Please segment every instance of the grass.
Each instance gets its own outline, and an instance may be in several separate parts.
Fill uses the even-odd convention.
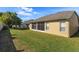
[[[13,37],[14,36],[15,37],[14,41],[15,39],[15,46],[19,49],[23,48],[25,52],[26,51],[34,51],[38,52],[36,51],[41,52],[51,52],[49,51],[56,52],[67,52],[65,51],[69,52],[67,51],[71,52],[74,51],[72,52],[77,51],[79,51],[79,36],[78,38],[79,34],[79,33],[73,37],[71,38],[62,37],[54,35],[44,33],[32,31],[30,30],[22,30],[12,29],[10,30]]]

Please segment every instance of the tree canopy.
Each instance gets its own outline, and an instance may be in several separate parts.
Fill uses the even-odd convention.
[[[2,12],[4,13],[0,13],[0,22],[2,22],[7,25],[9,26],[16,25],[20,25],[22,20],[18,17],[16,13],[10,12]]]

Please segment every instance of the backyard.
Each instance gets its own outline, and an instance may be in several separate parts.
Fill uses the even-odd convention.
[[[32,31],[30,30],[22,30],[14,29],[10,29],[11,35],[12,35],[14,44],[17,50],[27,51],[25,52],[29,51],[27,52],[31,51],[35,52],[34,51],[38,52],[42,51],[40,52],[52,52],[50,51],[55,52],[62,52],[71,51],[69,52],[74,51],[79,51],[79,36],[78,38],[79,34],[78,32],[74,37],[68,38],[54,35],[44,33]]]

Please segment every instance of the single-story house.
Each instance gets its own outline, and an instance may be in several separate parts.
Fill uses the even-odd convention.
[[[78,20],[78,16],[76,12],[74,11],[62,11],[64,12],[59,12],[55,14],[51,14],[47,16],[41,17],[37,19],[30,22],[29,25],[29,29],[32,30],[36,31],[43,32],[51,34],[59,35],[60,36],[69,37],[75,34],[78,30],[78,23],[79,25]]]
[[[30,22],[34,20],[32,18],[31,20],[25,21],[22,23],[22,27],[27,29],[31,28],[28,26],[32,23]]]

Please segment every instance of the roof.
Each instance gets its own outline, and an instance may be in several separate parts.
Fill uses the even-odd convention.
[[[71,16],[74,15],[72,14],[76,12],[74,11],[62,11],[64,12],[59,12],[55,14],[51,14],[43,17],[41,17],[35,20],[31,21],[32,22],[39,22],[50,21],[61,20],[65,20],[71,18]]]
[[[23,24],[28,24],[34,20],[32,19],[33,20],[24,21]]]
[[[69,20],[73,14],[74,13],[78,16],[76,12],[74,11],[62,11],[64,12],[60,12],[53,14],[52,14],[45,16],[39,18],[35,20],[32,19],[27,21],[24,21],[23,24],[28,24],[37,22],[41,22],[52,21],[63,20],[67,20],[68,19]]]

